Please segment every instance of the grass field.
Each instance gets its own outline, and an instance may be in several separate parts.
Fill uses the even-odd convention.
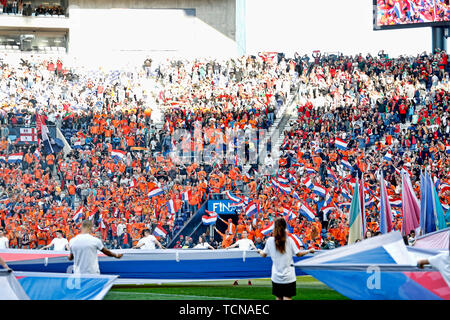
[[[223,300],[227,299],[248,300],[254,299],[261,300],[272,300],[275,298],[271,293],[271,283],[270,279],[258,279],[252,280],[252,284],[250,287],[246,280],[240,280],[238,286],[233,286],[233,281],[202,282],[155,285],[120,285],[114,286],[104,298],[106,300]],[[348,299],[310,276],[297,277],[297,296],[293,298],[296,300],[340,300]]]

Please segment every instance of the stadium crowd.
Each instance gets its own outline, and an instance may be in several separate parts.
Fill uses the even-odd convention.
[[[0,202],[0,222],[11,248],[41,248],[50,244],[59,229],[69,241],[77,233],[82,218],[94,221],[97,235],[111,248],[129,248],[136,246],[144,230],[164,229],[156,235],[165,247],[206,200],[229,191],[259,206],[259,213],[247,218],[244,207],[238,209],[239,223],[222,220],[228,226],[225,231],[216,229],[216,239],[206,231],[199,240],[181,237],[175,248],[203,247],[226,248],[239,239],[245,230],[258,248],[263,248],[267,234],[263,231],[276,216],[286,214],[290,232],[299,235],[307,247],[329,249],[346,244],[348,235],[348,203],[356,177],[364,177],[366,191],[366,218],[368,231],[376,235],[379,229],[377,204],[379,192],[378,171],[383,170],[395,212],[395,229],[401,229],[402,213],[398,205],[401,189],[400,169],[404,168],[410,172],[416,193],[420,195],[419,177],[421,170],[428,169],[434,176],[445,211],[450,203],[449,157],[450,139],[448,60],[445,52],[392,59],[382,52],[377,56],[298,56],[289,59],[283,55],[248,56],[221,62],[213,60],[170,61],[148,68],[109,73],[67,67],[59,60],[54,62],[36,58],[16,64],[2,63],[0,79],[1,125]],[[298,113],[280,148],[283,152],[277,164],[268,156],[264,165],[276,168],[274,175],[263,175],[258,166],[253,165],[248,173],[244,173],[244,165],[252,152],[261,152],[261,138],[227,141],[224,137],[270,128],[281,106],[286,104],[290,95],[298,92]],[[46,125],[61,133],[38,147],[10,135],[11,127],[35,127],[39,127],[36,139],[45,140],[39,125]],[[163,113],[162,127],[158,129],[152,118],[154,107],[148,103],[151,96]],[[287,179],[291,191],[282,193],[272,182]],[[305,203],[317,217],[309,220],[298,211]],[[235,147],[232,159],[220,157],[220,151]],[[245,143],[245,157],[238,160],[237,144]],[[322,197],[311,189],[311,182],[326,189]],[[152,77],[159,85],[149,89],[142,83]],[[336,137],[348,143],[344,149],[337,148]],[[195,155],[209,146],[215,146],[198,159]],[[185,129],[191,136],[175,136],[179,129]],[[11,156],[21,152],[24,157],[17,161]],[[61,134],[71,146],[63,144]],[[264,146],[270,153],[272,146]]]

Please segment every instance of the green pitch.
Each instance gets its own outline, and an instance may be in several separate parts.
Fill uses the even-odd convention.
[[[257,279],[252,281],[252,286],[248,285],[248,281],[244,280],[240,280],[238,286],[233,286],[233,281],[202,282],[186,283],[178,283],[159,285],[118,285],[113,287],[104,299],[107,300],[230,300],[234,299],[241,300],[249,300],[253,299],[262,300],[274,300],[274,296],[271,293],[271,283],[270,279]],[[346,297],[331,289],[322,283],[309,276],[297,277],[297,296],[293,298],[296,300],[336,300],[347,299]]]

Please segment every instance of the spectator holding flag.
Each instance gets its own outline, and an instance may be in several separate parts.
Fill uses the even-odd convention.
[[[296,278],[295,269],[293,263],[293,256],[301,257],[309,253],[314,253],[314,249],[303,251],[299,249],[291,237],[288,237],[286,232],[287,224],[285,218],[280,217],[275,220],[274,227],[274,236],[269,238],[266,243],[264,250],[259,250],[259,254],[263,257],[271,256],[272,262],[272,273],[271,277],[272,283],[272,292],[276,297],[277,300],[292,300],[292,297],[296,295]]]

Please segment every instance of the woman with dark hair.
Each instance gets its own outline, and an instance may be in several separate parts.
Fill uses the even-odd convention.
[[[276,297],[277,300],[292,300],[292,297],[296,295],[296,278],[295,269],[293,263],[293,255],[300,257],[312,252],[316,251],[313,249],[302,251],[298,248],[294,241],[288,236],[286,230],[287,226],[285,218],[280,217],[275,220],[274,227],[273,236],[268,239],[264,250],[257,250],[262,257],[270,256],[272,260],[272,273],[271,277],[272,283],[272,292]]]

